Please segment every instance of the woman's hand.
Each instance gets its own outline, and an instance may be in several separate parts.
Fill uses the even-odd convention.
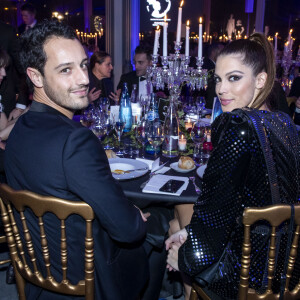
[[[94,101],[99,98],[100,94],[101,94],[101,90],[96,90],[96,87],[95,87],[91,89],[88,94],[88,99],[90,103]]]
[[[115,100],[113,101],[117,104],[119,101],[121,91],[120,89],[116,91],[116,93],[111,92],[111,94],[109,96],[110,99]]]
[[[173,246],[171,245],[176,244],[179,248],[186,240],[188,235],[186,230],[185,228],[171,235],[165,242],[166,246],[166,250],[168,250]]]
[[[178,262],[178,251],[180,247],[178,245],[174,244],[172,244],[172,245],[168,252],[167,263],[167,264],[166,268],[170,271],[179,271]]]

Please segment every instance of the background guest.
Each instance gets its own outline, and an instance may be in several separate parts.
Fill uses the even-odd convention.
[[[21,6],[21,12],[23,23],[18,28],[18,32],[20,35],[25,31],[35,26],[37,22],[36,17],[36,9],[33,4],[29,3],[26,3]]]
[[[113,104],[119,101],[119,92],[114,93],[113,84],[111,79],[111,75],[113,68],[111,56],[107,53],[102,51],[96,51],[91,57],[90,61],[89,76],[90,83],[89,84],[89,92],[88,96],[90,102],[97,100],[100,96],[103,97],[109,98],[112,105]]]

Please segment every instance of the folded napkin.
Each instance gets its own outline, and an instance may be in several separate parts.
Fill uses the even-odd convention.
[[[158,175],[153,176],[141,192],[148,193],[162,194],[180,196],[183,191],[187,189],[189,182],[189,178],[187,177],[171,176],[158,174]],[[163,192],[159,191],[160,188],[167,182],[172,179],[175,180],[185,181],[182,187],[175,193]]]
[[[170,167],[167,167],[165,166],[161,169],[157,171],[154,170],[158,169],[159,167],[160,158],[157,158],[155,161],[147,159],[137,158],[135,159],[141,161],[145,163],[149,166],[149,170],[153,172],[154,172],[155,171],[156,173],[157,174],[163,174],[170,170]]]

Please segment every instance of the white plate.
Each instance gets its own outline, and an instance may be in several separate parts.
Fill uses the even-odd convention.
[[[207,166],[206,164],[201,166],[196,170],[198,171],[196,171],[198,176],[201,178],[202,178],[205,170]]]
[[[179,162],[175,162],[171,164],[170,163],[170,167],[174,170],[181,173],[187,173],[194,170],[196,167],[195,165],[192,169],[185,169],[179,168],[178,163]]]
[[[135,171],[129,173],[119,174],[112,174],[113,177],[118,180],[126,180],[136,178],[141,176],[147,173],[149,169],[148,165],[145,163],[134,159],[124,158],[112,158],[110,159],[109,160],[110,168],[112,172],[117,169],[120,170],[127,171],[137,169],[146,168],[145,170]]]

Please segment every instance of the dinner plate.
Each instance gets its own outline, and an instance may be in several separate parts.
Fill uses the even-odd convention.
[[[147,164],[143,162],[134,159],[124,158],[111,158],[110,160],[109,158],[109,163],[111,171],[114,172],[115,170],[119,170],[126,171],[145,168],[144,170],[133,171],[129,173],[118,174],[112,173],[112,175],[115,179],[120,180],[126,180],[136,178],[142,176],[148,172],[149,168]]]
[[[170,163],[170,167],[174,170],[181,173],[187,173],[194,170],[196,167],[195,165],[192,169],[185,169],[179,168],[178,163],[179,162],[175,162],[171,164]]]
[[[201,178],[202,178],[205,170],[207,166],[206,164],[201,166],[196,170],[198,171],[196,171],[198,176]]]

